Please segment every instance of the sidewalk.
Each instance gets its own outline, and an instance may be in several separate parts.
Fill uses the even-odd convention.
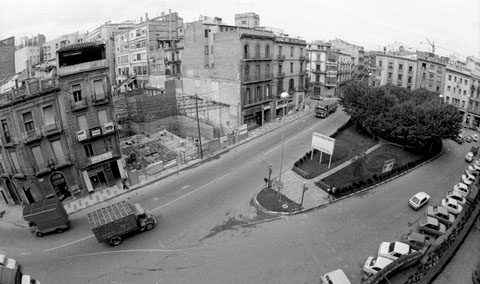
[[[150,176],[146,178],[142,174],[139,178],[140,182],[132,187],[128,190],[123,190],[121,184],[116,185],[102,190],[97,191],[83,198],[79,198],[64,202],[64,206],[68,214],[74,213],[99,203],[131,191],[136,190],[171,175],[205,161],[206,157],[204,160],[197,159],[188,162],[180,166],[176,166],[165,170],[155,175]],[[308,107],[303,111],[296,112],[285,117],[285,123],[280,120],[276,120],[272,122],[266,123],[262,126],[248,132],[248,137],[237,144],[233,145],[214,154],[214,156],[261,136],[278,128],[285,124],[301,118],[307,115],[311,115],[312,111]],[[9,205],[0,203],[0,224],[4,222],[20,226],[27,227],[27,223],[22,219],[22,207],[18,205]],[[285,173],[285,181],[291,170],[287,170]],[[294,187],[295,181],[292,181],[292,184],[288,183],[288,187]],[[303,180],[299,183],[302,184]]]

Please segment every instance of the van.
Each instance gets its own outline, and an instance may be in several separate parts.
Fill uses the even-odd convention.
[[[321,277],[321,283],[324,284],[351,284],[351,283],[342,269],[338,269],[327,273]]]

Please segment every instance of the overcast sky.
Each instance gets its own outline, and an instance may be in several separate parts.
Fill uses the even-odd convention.
[[[472,55],[480,59],[480,0],[474,0],[326,0],[299,0],[295,1],[277,0],[136,0],[108,0],[104,1],[86,0],[0,0],[0,40],[12,36],[18,37],[44,34],[48,41],[67,33],[91,31],[110,19],[114,23],[130,20],[139,21],[147,12],[150,18],[160,15],[164,11],[178,12],[185,22],[196,20],[201,15],[221,17],[226,24],[234,25],[234,17],[236,13],[254,12],[260,15],[260,25],[279,28],[291,36],[299,36],[308,41],[317,39],[324,40],[339,38],[351,43],[364,46],[366,50],[376,50],[395,42],[403,42],[405,46],[420,50],[431,50],[426,38],[436,44],[436,53],[443,55],[451,55],[450,49],[465,56]]]

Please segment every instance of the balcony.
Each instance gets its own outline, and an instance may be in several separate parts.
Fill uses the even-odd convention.
[[[23,133],[22,136],[24,143],[29,143],[37,141],[41,139],[42,138],[42,134],[39,128],[35,128],[35,129],[30,130]]]
[[[273,60],[273,56],[270,54],[260,55],[262,54],[257,54],[253,56],[251,56],[247,54],[247,55],[244,56],[243,60],[246,61],[271,61]]]
[[[56,122],[43,126],[42,129],[43,135],[47,137],[61,133],[62,129],[62,126],[60,121],[54,121]]]
[[[113,153],[113,151],[111,151],[98,155],[89,157],[85,157],[77,160],[78,164],[80,168],[84,168],[109,160],[113,158],[117,158],[119,156]]]
[[[273,100],[273,98],[271,95],[267,96],[261,96],[258,98],[245,99],[245,95],[243,95],[242,106],[244,107],[248,107],[269,102]]]
[[[110,100],[106,95],[105,97],[97,99],[95,96],[93,99],[93,105],[95,106],[99,106],[107,104],[111,101]]]
[[[278,72],[277,71],[276,78],[280,78],[278,79],[283,78],[285,77],[285,72]]]
[[[88,142],[94,140],[98,138],[105,137],[111,135],[115,133],[115,127],[113,122],[109,122],[101,126],[94,127],[87,130],[86,129],[82,130],[76,132],[77,141],[83,143]]]
[[[102,69],[108,68],[108,63],[106,59],[102,59],[100,60],[86,62],[69,66],[66,66],[57,68],[57,75],[60,77],[71,75],[93,70]]]
[[[173,59],[164,58],[165,64],[165,65],[174,64],[180,64],[181,62],[181,60],[179,59],[175,59],[171,60]]]
[[[259,82],[272,80],[273,78],[272,74],[255,74],[257,75],[243,76],[242,79],[242,83],[244,84],[248,84],[255,83]]]
[[[337,81],[335,80],[329,80],[327,79],[325,83],[325,86],[330,87],[336,87],[337,83]]]
[[[299,59],[300,61],[304,61],[308,59],[307,58],[305,55],[300,55]]]
[[[74,112],[83,110],[87,108],[88,108],[88,103],[87,98],[82,98],[82,100],[77,102],[73,101],[74,100],[70,101],[72,111]]]
[[[0,146],[2,146],[6,148],[15,147],[18,143],[18,139],[15,137],[7,136],[9,137],[2,137],[0,140]]]
[[[47,160],[47,161],[43,163],[39,163],[35,166],[33,168],[35,175],[39,176],[54,171],[52,170],[60,169],[66,166],[68,166],[72,164],[70,158],[67,156],[61,156],[59,157],[51,158]]]
[[[285,59],[285,55],[283,55],[279,54],[278,56],[277,54],[277,60],[280,61],[284,61]]]
[[[314,69],[313,68],[312,73],[317,74],[321,74],[326,72],[322,71],[321,70],[321,69]]]

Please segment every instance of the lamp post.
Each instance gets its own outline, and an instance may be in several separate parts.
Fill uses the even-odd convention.
[[[307,184],[306,186],[306,182],[303,182],[302,187],[302,196],[300,206],[303,206],[303,203],[305,191],[309,190],[308,189]]]
[[[285,130],[284,130],[286,111],[288,100],[284,107],[284,114],[282,120],[283,120],[282,131],[282,137],[281,148],[281,152],[280,169],[279,180],[281,183],[282,169],[283,164],[284,146],[284,134]],[[280,98],[284,99],[288,99],[289,98],[289,94],[287,92],[283,92],[280,94]]]

